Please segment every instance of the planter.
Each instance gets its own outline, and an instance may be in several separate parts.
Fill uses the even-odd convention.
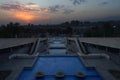
[[[77,74],[76,72],[76,77],[81,78],[85,78],[86,75],[84,73],[80,72],[78,72]]]
[[[44,77],[44,73],[42,72],[37,72],[35,76],[37,78],[43,78]]]
[[[56,78],[63,78],[65,76],[64,72],[58,72],[55,74]]]

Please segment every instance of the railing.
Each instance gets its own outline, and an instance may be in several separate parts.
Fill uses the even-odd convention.
[[[82,57],[95,58],[101,57],[99,58],[103,57],[109,59],[110,59],[110,56],[106,54],[100,53],[102,54],[89,54],[85,55],[87,54],[82,54],[78,53],[79,56]]]
[[[39,53],[37,53],[33,55],[23,54],[13,54],[9,56],[9,59],[16,58],[30,58],[35,57],[39,55]]]

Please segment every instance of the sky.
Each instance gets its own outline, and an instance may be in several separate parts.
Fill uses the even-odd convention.
[[[75,20],[86,21],[84,20],[90,21],[107,20],[120,20],[120,9],[119,11],[120,5],[120,0],[0,0],[0,24],[6,24],[10,22],[17,22],[25,24],[29,23],[38,24],[54,24],[63,22],[68,21]]]

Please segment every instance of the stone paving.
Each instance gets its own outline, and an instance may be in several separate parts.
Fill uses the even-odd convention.
[[[32,67],[36,59],[36,56],[35,58],[25,59],[11,59],[5,63],[0,66],[0,71],[5,70],[11,70],[12,72],[7,78],[6,80],[16,80],[16,79],[24,68],[25,67]]]
[[[94,58],[89,59],[91,58],[87,58],[83,57],[85,58],[80,57],[86,67],[95,67],[96,69],[100,74],[103,78],[105,80],[116,80],[108,71],[109,69],[113,69],[114,71],[114,69],[120,71],[120,68],[111,61],[104,58],[95,59],[97,58],[93,59]]]
[[[80,57],[81,61],[82,60],[86,67],[95,67],[96,69],[104,79],[105,80],[115,80],[117,79],[113,77],[112,74],[109,73],[108,70],[111,69],[120,71],[119,65],[114,63],[111,59],[101,58],[94,58]],[[98,38],[89,38],[91,39],[87,38],[79,38],[79,41],[92,44],[95,44],[100,45],[98,44],[106,46],[114,47],[117,48],[115,47],[119,48],[120,46],[117,46],[119,45],[119,41],[118,41],[120,38],[112,38],[112,41],[111,38],[104,39],[103,37],[103,39],[101,38],[96,39]],[[102,53],[109,54],[105,51],[99,50],[100,49],[93,48],[89,46],[87,47],[90,49],[88,49],[90,52],[90,54],[96,53],[97,54],[104,54]],[[119,56],[117,56],[118,58],[117,58],[114,56],[110,56],[111,58],[115,58],[119,61],[120,56],[119,58]],[[116,47],[115,44],[117,44],[117,45]],[[115,42],[116,41],[118,42]]]
[[[30,58],[24,58],[20,59],[22,58],[9,59],[9,56],[13,54],[28,54],[25,52],[28,52],[28,47],[30,46],[27,46],[23,47],[12,52],[2,53],[0,55],[1,59],[0,57],[0,71],[9,70],[13,72],[5,79],[8,80],[17,80],[18,77],[21,72],[24,68],[25,67],[32,67],[36,59],[36,57]],[[35,39],[30,39],[26,38],[28,39],[0,39],[0,43],[3,43],[1,44],[0,44],[1,48],[0,46],[1,50],[2,48],[6,48],[18,46],[26,44],[32,43],[37,40]],[[7,43],[6,44],[6,45],[3,44]],[[5,46],[2,46],[3,45]]]

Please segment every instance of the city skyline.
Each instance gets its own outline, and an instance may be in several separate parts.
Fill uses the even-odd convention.
[[[11,22],[28,23],[39,24],[56,23],[60,23],[65,21],[78,20],[88,20],[92,21],[103,20],[120,20],[120,13],[119,9],[120,5],[119,6],[120,0],[85,0],[3,0],[5,1],[0,1],[0,24],[5,24]]]

